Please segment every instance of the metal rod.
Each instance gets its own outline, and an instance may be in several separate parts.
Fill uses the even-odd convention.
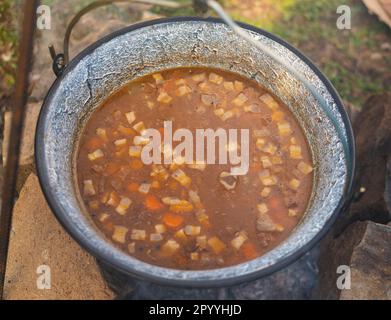
[[[341,128],[338,120],[329,108],[326,100],[318,91],[312,83],[311,83],[299,72],[283,58],[276,54],[273,49],[254,39],[248,32],[243,29],[235,22],[231,18],[224,10],[219,3],[214,0],[206,0],[209,7],[214,10],[217,14],[236,34],[267,55],[285,68],[305,86],[319,103],[321,107],[332,123],[340,139],[345,154],[347,166],[350,170],[351,162],[348,142]]]
[[[0,298],[3,299],[4,285],[10,234],[16,182],[18,168],[20,148],[25,111],[25,107],[28,97],[29,75],[32,62],[32,56],[33,42],[36,19],[36,9],[38,2],[37,0],[25,0],[23,7],[23,21],[22,32],[19,44],[19,54],[15,88],[13,99],[11,126],[9,141],[8,152],[4,174],[4,180],[2,188],[0,219]]]
[[[63,44],[64,60],[64,65],[68,64],[69,60],[69,43],[71,34],[74,27],[83,15],[96,8],[116,3],[123,2],[144,4],[157,5],[166,7],[171,8],[178,8],[182,7],[187,6],[173,1],[161,0],[99,0],[93,2],[82,9],[74,16],[68,25],[66,31],[64,38]]]

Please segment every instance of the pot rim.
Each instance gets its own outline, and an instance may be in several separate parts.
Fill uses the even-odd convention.
[[[355,143],[352,126],[340,97],[335,88],[322,72],[318,69],[312,61],[297,49],[277,36],[257,27],[243,23],[238,23],[241,27],[271,39],[290,50],[302,60],[321,80],[334,100],[344,125],[349,149],[351,162],[347,166],[347,171],[344,194],[330,217],[319,232],[307,243],[292,253],[264,269],[241,275],[223,279],[205,280],[173,279],[163,278],[147,273],[136,271],[130,275],[166,285],[173,285],[181,287],[217,287],[237,284],[266,276],[271,274],[291,264],[313,248],[328,232],[340,213],[346,210],[351,200],[353,191],[353,180],[355,172]],[[216,18],[203,18],[188,16],[165,18],[157,19],[134,24],[123,28],[103,37],[90,45],[74,57],[65,68],[63,73],[55,79],[44,100],[41,109],[36,128],[35,145],[35,159],[38,178],[47,203],[59,222],[78,244],[99,260],[100,259],[107,264],[124,273],[129,275],[129,271],[120,266],[113,257],[103,253],[94,246],[78,237],[75,227],[63,217],[64,213],[56,202],[47,183],[48,179],[48,173],[45,168],[43,146],[40,142],[44,136],[44,120],[47,110],[46,105],[66,74],[70,71],[87,55],[103,44],[121,35],[149,26],[167,23],[195,21],[224,24],[223,20]]]

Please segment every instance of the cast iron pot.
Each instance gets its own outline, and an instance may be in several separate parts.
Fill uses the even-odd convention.
[[[282,40],[262,30],[246,25],[241,25],[252,37],[270,47],[298,70],[315,86],[326,102],[326,113],[304,85],[266,55],[235,34],[230,28],[217,19],[176,18],[157,20],[130,26],[112,34],[91,45],[71,61],[52,86],[43,104],[37,127],[35,146],[36,162],[39,179],[48,203],[59,221],[76,241],[98,259],[110,265],[122,273],[166,285],[192,287],[210,287],[235,284],[267,275],[291,263],[310,249],[326,232],[350,200],[354,167],[354,143],[351,126],[338,94],[323,74],[300,52]],[[160,267],[137,260],[119,249],[98,230],[89,216],[80,196],[76,182],[75,157],[77,153],[79,137],[87,120],[103,100],[127,82],[141,76],[165,69],[184,66],[196,66],[213,67],[231,71],[255,80],[279,97],[290,108],[302,127],[308,139],[315,165],[313,189],[310,202],[304,216],[288,238],[279,245],[261,257],[238,265],[211,270],[187,271]]]

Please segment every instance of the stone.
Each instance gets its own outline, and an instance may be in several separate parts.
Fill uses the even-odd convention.
[[[388,156],[391,152],[391,93],[385,93],[370,97],[366,102],[364,106],[363,111],[358,114],[353,124],[356,141],[356,159],[357,163],[355,183],[357,194],[360,188],[365,188],[365,191],[360,198],[352,203],[350,210],[338,224],[343,225],[358,220],[370,220],[381,223],[386,223],[391,220],[391,212],[388,210],[384,193],[386,185],[386,164]]]
[[[350,260],[351,274],[351,290],[342,290],[340,297],[341,300],[349,300],[353,299],[368,300],[391,300],[391,226],[384,225],[368,222],[366,225],[365,231],[359,244],[354,249]]]
[[[36,175],[32,173],[27,179],[21,191],[20,196],[15,205],[13,215],[4,294],[5,299],[112,299],[113,295],[102,278],[94,258],[78,246],[62,228],[47,205]],[[43,265],[50,267],[51,277],[51,289],[38,289],[37,282],[39,275],[36,269]]]
[[[314,298],[319,299],[390,299],[391,281],[391,227],[386,225],[378,224],[370,221],[353,223],[341,233],[332,232],[322,241],[320,249],[320,257],[318,262],[319,270],[318,284],[314,291]],[[340,290],[337,286],[337,280],[342,274],[337,272],[338,266],[349,266],[351,275],[351,289]]]

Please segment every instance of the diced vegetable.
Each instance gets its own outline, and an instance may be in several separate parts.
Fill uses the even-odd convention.
[[[223,84],[223,85],[226,90],[233,91],[234,89],[234,83],[232,82],[225,81]]]
[[[163,76],[159,73],[156,73],[151,76],[154,78],[154,79],[156,83],[157,84],[161,84],[165,81],[164,80]]]
[[[162,237],[161,233],[151,233],[150,236],[150,241],[154,242],[158,242],[163,240],[163,235]]]
[[[266,93],[267,94],[262,95],[259,99],[269,107],[269,108],[273,110],[279,108],[279,105],[270,94]]]
[[[257,104],[251,104],[247,106],[244,106],[244,111],[247,112],[251,113],[255,113],[257,114],[262,112],[261,107]]]
[[[148,194],[149,190],[150,190],[151,184],[147,183],[142,183],[139,188],[138,190],[139,192],[144,194]]]
[[[136,251],[136,243],[134,242],[130,243],[128,245],[128,252],[132,254],[134,254]]]
[[[98,149],[94,151],[93,152],[88,154],[88,158],[90,161],[94,161],[98,159],[103,157],[104,155],[102,151],[103,150]]]
[[[285,121],[286,122],[281,122],[277,124],[279,133],[282,136],[290,136],[288,135],[292,134],[292,130],[290,125],[289,123]]]
[[[162,200],[163,203],[167,205],[171,205],[178,204],[182,201],[179,198],[175,197],[163,197]]]
[[[114,231],[112,237],[113,240],[120,243],[125,243],[126,235],[129,229],[123,226],[114,226]]]
[[[220,173],[219,177],[219,181],[223,186],[226,190],[232,190],[235,188],[238,181],[238,177],[228,172],[224,171]]]
[[[244,103],[248,101],[248,100],[247,96],[243,93],[241,93],[231,102],[235,105],[239,107],[243,105],[244,105]]]
[[[261,192],[261,196],[264,198],[267,198],[269,196],[271,192],[271,188],[270,187],[267,187],[263,188]]]
[[[242,91],[244,89],[244,85],[243,82],[239,81],[234,81],[234,86],[236,91]]]
[[[130,163],[130,168],[134,170],[140,170],[143,166],[143,162],[139,159],[133,159]]]
[[[159,181],[163,182],[164,181],[168,179],[169,175],[169,174],[165,168],[161,165],[152,165],[152,171],[150,175],[155,178]]]
[[[126,127],[121,124],[118,127],[118,131],[123,135],[128,136],[133,135],[135,133],[133,129],[128,127]]]
[[[177,170],[173,172],[171,176],[182,185],[186,187],[188,187],[191,183],[191,178],[187,176],[183,170],[179,169],[177,169]]]
[[[147,195],[145,199],[144,204],[146,208],[147,209],[151,211],[156,211],[160,210],[164,208],[164,205],[156,196],[152,195]]]
[[[260,129],[254,129],[253,132],[254,137],[258,138],[262,138],[270,136],[271,133],[270,132],[267,128],[264,128]]]
[[[146,130],[145,125],[143,121],[141,121],[137,123],[133,126],[133,129],[139,133],[141,133],[141,134]]]
[[[132,111],[130,112],[125,113],[126,118],[129,124],[132,124],[135,120],[136,119],[135,112]]]
[[[175,240],[171,239],[170,239],[162,246],[161,251],[162,255],[165,256],[169,256],[175,253],[180,247],[180,246]]]
[[[290,180],[289,183],[290,184],[288,184],[291,189],[296,191],[296,189],[297,191],[300,185],[300,181],[297,179],[294,178]]]
[[[206,82],[202,82],[198,84],[198,85],[202,92],[210,92],[211,90],[210,85]]]
[[[127,187],[126,187],[129,192],[136,192],[138,191],[140,186],[139,185],[138,183],[132,182],[128,184]]]
[[[273,111],[272,114],[271,119],[272,117],[272,121],[279,122],[281,122],[284,118],[284,113],[281,111],[275,110],[277,111]]]
[[[254,245],[250,242],[246,241],[248,242],[244,243],[241,247],[241,250],[246,259],[253,259],[257,257],[258,255]]]
[[[166,228],[164,224],[156,224],[155,227],[155,231],[158,233],[164,233],[166,232]]]
[[[220,100],[216,94],[203,94],[202,93],[201,98],[202,103],[206,105],[207,106],[217,106]]]
[[[184,229],[185,234],[191,236],[195,236],[199,235],[201,231],[201,227],[199,226],[190,225],[186,225]]]
[[[84,195],[91,196],[95,195],[96,193],[92,180],[85,180],[83,181],[84,189],[83,188]]]
[[[259,212],[258,217],[256,224],[257,230],[261,232],[271,232],[276,230],[276,225],[271,218],[267,214]]]
[[[200,82],[205,80],[206,78],[205,74],[203,73],[199,74],[196,74],[192,76],[192,80],[195,82]]]
[[[176,95],[181,97],[187,95],[192,92],[191,88],[189,86],[185,85],[181,85],[176,91]]]
[[[259,177],[264,186],[271,186],[276,185],[278,181],[277,178],[277,177],[270,175],[270,171],[267,169],[265,169],[261,171],[260,170]]]
[[[141,156],[141,152],[142,148],[141,146],[130,146],[129,149],[129,156],[132,157],[139,157]]]
[[[202,248],[200,249],[204,249],[206,248],[208,243],[207,242],[207,237],[205,236],[197,236],[196,239],[196,243],[197,247]]]
[[[283,163],[282,158],[279,156],[273,156],[271,159],[273,165],[279,165]]]
[[[204,210],[201,210],[196,213],[196,215],[197,219],[204,228],[209,228],[210,226],[209,217],[205,212]]]
[[[116,192],[114,191],[112,191],[109,195],[109,197],[106,203],[107,204],[114,207],[117,207],[118,203],[119,205],[120,199]]]
[[[102,128],[97,128],[96,130],[96,134],[100,137],[99,138],[106,142],[108,141],[108,138],[106,130]]]
[[[260,160],[262,164],[263,168],[269,168],[273,165],[268,156],[262,156],[261,155]]]
[[[197,252],[194,252],[190,253],[190,259],[194,261],[200,260],[199,259],[199,253]]]
[[[257,138],[256,143],[257,148],[262,151],[266,143],[266,140],[262,138]]]
[[[223,77],[218,75],[214,73],[210,73],[209,76],[209,81],[216,84],[220,84],[224,81]]]
[[[147,107],[151,110],[155,107],[155,103],[153,101],[147,100],[146,103]]]
[[[110,215],[106,213],[102,213],[99,217],[99,221],[102,222],[107,221],[107,220],[110,216]]]
[[[139,240],[141,241],[146,239],[146,231],[141,229],[133,229],[131,233],[131,239],[134,240]]]
[[[132,202],[129,198],[125,197],[122,197],[120,201],[118,206],[116,207],[115,211],[121,215],[125,215]]]
[[[245,232],[243,231],[237,234],[234,239],[231,240],[231,246],[237,250],[241,249],[240,248],[245,242],[248,238]]]
[[[271,155],[274,155],[277,151],[277,147],[272,143],[270,142],[266,144],[262,149],[262,151]]]
[[[268,212],[269,210],[266,204],[265,203],[261,203],[257,205],[258,212],[262,214],[264,214]]]
[[[155,189],[159,189],[160,188],[160,184],[159,181],[155,180],[153,182],[152,180],[151,187],[151,188]]]
[[[297,165],[298,170],[302,172],[302,173],[306,175],[312,172],[313,171],[313,167],[306,163],[302,161],[300,163],[299,161],[298,167]]]
[[[208,241],[208,245],[211,247],[215,254],[220,254],[224,249],[225,251],[226,246],[225,245],[219,238],[215,236],[215,237],[210,238]]]
[[[117,147],[121,147],[126,145],[127,141],[126,139],[119,139],[114,141],[114,145]]]
[[[187,240],[187,237],[185,233],[183,228],[175,232],[174,236],[179,239],[183,241]]]
[[[163,89],[159,94],[157,98],[157,101],[161,103],[168,104],[172,101],[172,97],[165,91]]]
[[[141,136],[135,136],[133,139],[133,143],[137,146],[145,145],[149,143],[150,141],[151,140],[147,137]]]
[[[224,111],[225,112],[223,108],[219,108],[214,110],[214,114],[220,118],[224,115]]]
[[[294,217],[298,216],[298,210],[296,209],[288,209],[288,216],[290,217]]]
[[[293,159],[302,159],[302,154],[301,147],[298,145],[291,145],[289,148],[290,153],[290,157]]]
[[[235,115],[233,111],[231,110],[229,110],[225,112],[220,116],[220,119],[223,121],[225,121],[231,118]]]
[[[183,224],[184,220],[183,216],[181,215],[170,212],[168,212],[163,215],[163,220],[164,224],[171,228],[177,228]]]
[[[192,203],[197,206],[200,206],[201,204],[201,200],[197,192],[192,190],[189,190],[188,195],[189,193],[189,198]]]
[[[185,200],[180,200],[180,202],[175,204],[170,205],[170,211],[171,211],[175,213],[184,213],[193,211],[194,207],[193,206],[189,201]]]

